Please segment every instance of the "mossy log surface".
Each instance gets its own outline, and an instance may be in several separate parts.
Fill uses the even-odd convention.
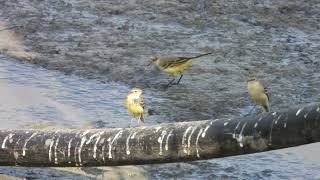
[[[156,163],[163,163],[196,160],[214,158],[253,153],[296,146],[320,141],[320,104],[315,104],[280,112],[263,113],[258,115],[231,119],[222,119],[176,123],[162,124],[143,127],[102,129],[82,130],[53,130],[49,131],[41,130],[0,130],[0,165],[5,166],[11,165],[28,166],[59,166],[63,167],[70,166],[103,166],[132,165]]]

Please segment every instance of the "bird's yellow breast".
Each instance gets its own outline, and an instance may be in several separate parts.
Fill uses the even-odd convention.
[[[192,64],[192,60],[191,60],[187,61],[187,62],[176,66],[170,67],[163,69],[163,71],[173,75],[177,75],[175,74],[182,72],[186,69]]]
[[[129,112],[132,114],[136,115],[140,115],[144,113],[144,109],[143,108],[140,104],[132,102],[131,103],[129,99],[126,99],[126,103],[128,111]]]
[[[130,104],[128,107],[128,111],[133,114],[136,115],[144,114],[143,113],[143,108],[139,105],[134,104]]]

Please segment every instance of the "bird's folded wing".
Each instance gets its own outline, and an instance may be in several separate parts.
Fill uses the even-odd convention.
[[[266,95],[268,99],[269,102],[270,99],[270,95],[268,90],[265,86],[264,88],[264,92]]]
[[[191,59],[187,57],[171,57],[173,58],[164,59],[162,66],[164,69],[178,66],[183,64],[189,61]]]
[[[261,86],[263,89],[263,93],[265,93],[268,99],[269,102],[270,98],[270,94],[269,90],[263,81],[261,81],[259,82]]]
[[[144,109],[144,102],[142,98],[140,98],[139,102],[140,106]]]
[[[141,106],[144,110],[144,102],[142,98],[138,98],[140,99],[135,99],[134,102],[135,104]]]

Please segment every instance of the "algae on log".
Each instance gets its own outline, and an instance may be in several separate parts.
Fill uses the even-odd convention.
[[[0,130],[0,165],[5,166],[11,165],[28,166],[101,166],[130,165],[187,161],[253,153],[301,145],[320,141],[320,104],[316,104],[297,109],[292,109],[287,111],[264,113],[254,116],[230,119],[222,119],[176,123],[162,124],[145,127],[80,130],[58,130],[54,131],[32,130]]]

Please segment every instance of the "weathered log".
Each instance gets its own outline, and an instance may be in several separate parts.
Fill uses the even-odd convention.
[[[320,104],[316,104],[281,112],[276,112],[264,113],[254,116],[231,119],[222,119],[177,123],[163,124],[145,127],[122,128],[106,129],[82,130],[60,130],[52,131],[30,130],[0,130],[0,165],[5,166],[11,165],[28,166],[112,166],[119,165],[159,163],[186,161],[221,157],[259,152],[301,145],[320,141]]]

